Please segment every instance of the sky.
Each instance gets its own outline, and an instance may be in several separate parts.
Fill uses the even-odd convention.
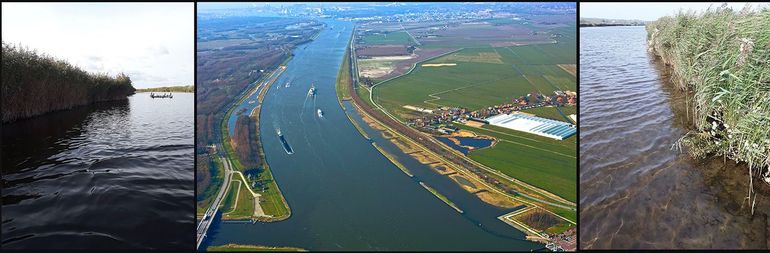
[[[635,19],[647,21],[654,21],[661,17],[676,14],[680,9],[687,10],[703,11],[712,6],[715,8],[723,4],[719,2],[711,3],[692,3],[688,2],[686,3],[580,3],[580,17],[591,18],[626,19]],[[746,3],[728,3],[728,6],[735,10],[741,10]],[[751,3],[755,8],[761,6],[770,6],[765,3]]]
[[[2,42],[18,45],[64,60],[89,72],[107,73],[114,76],[122,72],[128,74],[135,88],[144,88],[177,85],[192,85],[194,80],[194,3],[111,3],[107,4],[85,3],[4,3],[2,5]]]

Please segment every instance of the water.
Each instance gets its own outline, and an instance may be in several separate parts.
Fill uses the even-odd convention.
[[[446,144],[452,148],[461,152],[466,155],[472,150],[467,147],[471,147],[475,150],[491,146],[493,139],[485,139],[470,137],[451,137],[459,141],[460,145],[458,145],[453,141],[446,137],[435,137],[440,141]]]
[[[290,87],[273,85],[266,95],[260,117],[260,130],[267,161],[292,211],[292,216],[287,220],[271,223],[215,222],[209,230],[208,236],[202,247],[227,243],[298,247],[311,250],[540,250],[544,245],[523,240],[525,235],[495,218],[512,210],[499,208],[485,204],[453,182],[407,156],[399,155],[399,159],[412,170],[415,178],[408,177],[372,146],[351,124],[337,100],[334,86],[352,28],[352,23],[324,20],[335,30],[326,30],[314,41],[295,50],[287,69],[275,84],[284,84],[291,79]],[[348,106],[347,110],[380,146],[393,153],[395,148],[362,122],[353,109]],[[417,180],[422,181],[446,195],[465,212],[460,214],[419,185]],[[279,128],[295,153],[287,155],[276,133],[275,128]],[[312,83],[318,89],[315,98],[306,96]],[[317,117],[316,109],[324,110],[324,118]],[[340,30],[344,36],[336,37]]]
[[[176,93],[173,99],[151,99],[147,93],[139,93],[124,101],[103,103],[52,113],[2,126],[2,248],[181,248],[190,249],[194,242],[194,225],[193,94]]]
[[[675,89],[669,82],[671,76],[646,50],[646,32],[644,27],[604,27],[600,28],[581,28],[580,77],[581,94],[580,113],[580,239],[582,248],[770,248],[770,226],[766,221],[770,211],[768,186],[759,184],[756,190],[760,191],[753,217],[745,200],[748,189],[747,167],[717,158],[698,161],[671,149],[673,143],[692,128],[687,109],[693,105],[686,100],[690,95]]]

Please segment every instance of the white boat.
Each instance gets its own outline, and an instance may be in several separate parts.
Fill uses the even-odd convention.
[[[311,87],[308,92],[308,96],[315,96],[316,92],[316,89],[312,84]]]
[[[318,108],[317,113],[319,117],[323,117],[323,113],[321,109],[319,109]]]

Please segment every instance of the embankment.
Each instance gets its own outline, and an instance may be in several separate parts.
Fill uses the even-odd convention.
[[[54,111],[68,109],[97,102],[124,99],[135,92],[129,77],[123,74],[113,77],[103,74],[91,74],[62,60],[2,42],[2,90],[0,97],[2,104],[2,122],[4,123],[35,116]]]
[[[747,163],[754,175],[759,175],[770,184],[770,132],[768,128],[770,124],[770,9],[734,11],[724,6],[701,13],[680,13],[674,16],[664,17],[647,25],[648,39],[648,50],[668,66],[675,86],[692,94],[687,98],[688,114],[694,124],[694,129],[679,141],[678,145],[686,147],[689,153],[696,158],[704,158],[708,156],[726,157],[735,161]]]

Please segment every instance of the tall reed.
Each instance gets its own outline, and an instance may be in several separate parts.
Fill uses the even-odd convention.
[[[740,11],[735,11],[723,5],[715,9],[710,8],[703,13],[681,12],[674,16],[661,18],[647,25],[649,50],[671,68],[673,85],[692,94],[691,113],[696,128],[677,142],[678,147],[686,146],[689,153],[696,158],[711,156],[723,156],[738,162],[748,163],[751,185],[756,175],[770,184],[770,10],[766,8],[756,9],[748,6]]]
[[[2,101],[2,122],[8,122],[23,118],[31,117],[52,111],[67,109],[77,106],[102,101],[125,99],[127,95],[133,94],[135,90],[129,77],[122,73],[114,77],[103,74],[91,74],[65,61],[24,48],[2,42],[2,84],[0,97]]]

